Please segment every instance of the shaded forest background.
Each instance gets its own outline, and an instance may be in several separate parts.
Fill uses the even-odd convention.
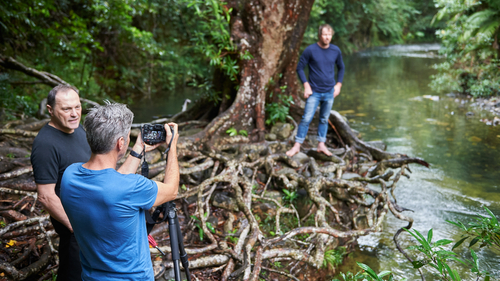
[[[100,101],[107,99],[128,103],[160,95],[166,95],[172,90],[187,87],[197,87],[204,96],[216,104],[236,94],[240,61],[250,54],[240,53],[230,37],[230,10],[219,0],[119,1],[14,0],[0,2],[0,56],[14,58],[27,66],[54,74],[79,88],[81,97]],[[427,42],[441,42],[443,46],[442,54],[447,58],[443,64],[434,66],[440,71],[434,78],[432,85],[436,90],[469,93],[477,96],[497,94],[499,89],[498,44],[500,4],[494,1],[442,0],[409,1],[387,0],[316,0],[313,6],[302,44],[302,48],[317,41],[317,26],[323,23],[330,23],[336,29],[333,41],[346,54],[372,47],[396,44]],[[0,72],[0,95],[2,106],[0,118],[4,120],[36,116],[39,102],[46,96],[49,89],[43,82],[2,66]],[[234,91],[224,92],[213,81],[220,81],[221,75],[233,82]]]

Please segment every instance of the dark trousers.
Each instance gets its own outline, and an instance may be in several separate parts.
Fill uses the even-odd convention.
[[[51,221],[53,225],[55,230],[59,235],[60,239],[59,246],[59,267],[57,275],[57,281],[66,281],[81,280],[81,275],[82,271],[81,266],[79,252],[80,252],[78,244],[74,235],[70,230],[61,223],[51,217]]]

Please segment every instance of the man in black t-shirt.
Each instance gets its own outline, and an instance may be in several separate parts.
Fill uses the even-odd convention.
[[[41,129],[34,141],[31,156],[31,161],[38,193],[38,197],[45,210],[50,214],[52,223],[60,238],[59,249],[59,266],[57,280],[81,280],[81,267],[79,255],[79,248],[70,223],[59,198],[61,178],[66,168],[73,163],[89,161],[91,151],[86,139],[86,135],[80,123],[82,109],[78,93],[74,87],[63,85],[59,85],[52,89],[47,98],[47,108],[51,118],[50,122]]]

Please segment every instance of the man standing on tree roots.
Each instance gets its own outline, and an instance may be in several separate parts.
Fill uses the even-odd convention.
[[[66,168],[76,162],[85,162],[89,160],[91,152],[85,136],[85,132],[80,124],[80,120],[82,111],[79,96],[76,88],[64,85],[58,85],[49,92],[47,99],[47,108],[51,118],[50,122],[41,129],[33,143],[31,159],[39,200],[45,209],[50,215],[52,224],[60,239],[59,246],[59,267],[56,280],[81,280],[81,267],[79,255],[79,248],[70,223],[59,198],[61,179]]]
[[[158,146],[144,146],[141,133],[137,138],[133,151],[117,172],[116,167],[117,161],[127,153],[133,114],[124,104],[108,104],[91,108],[85,119],[84,126],[92,153],[89,161],[85,163],[76,163],[69,166],[64,173],[61,183],[61,201],[75,232],[76,237],[80,246],[83,280],[154,280],[154,276],[147,236],[145,214],[150,208],[175,199],[178,191],[180,174],[177,155],[178,125],[173,123],[165,124],[166,142],[171,144],[165,169],[164,182],[156,182],[135,173],[144,154],[144,150],[148,151]]]
[[[331,26],[327,24],[324,24],[319,27],[318,33],[319,41],[307,47],[300,58],[297,68],[297,72],[304,86],[304,96],[306,100],[306,105],[298,130],[294,145],[286,154],[291,157],[299,152],[301,144],[304,142],[310,124],[314,116],[318,104],[320,104],[320,119],[318,127],[318,142],[317,151],[325,154],[331,157],[332,153],[327,148],[325,144],[328,127],[328,121],[334,100],[340,93],[344,74],[344,65],[340,49],[336,46],[330,43],[334,32]],[[304,71],[306,64],[309,68],[309,83],[306,77]],[[337,84],[335,80],[335,64],[338,67]]]

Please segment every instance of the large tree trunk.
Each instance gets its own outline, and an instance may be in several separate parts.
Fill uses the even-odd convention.
[[[219,135],[224,135],[226,130],[233,127],[239,130],[243,129],[252,133],[252,140],[263,141],[265,126],[265,107],[266,95],[282,86],[286,86],[287,93],[296,96],[298,86],[295,69],[297,64],[299,48],[307,23],[312,5],[315,0],[235,0],[228,3],[229,8],[233,8],[231,16],[231,35],[233,40],[242,51],[248,50],[254,58],[250,60],[241,60],[240,65],[240,84],[235,100],[229,108],[217,117],[201,132],[194,137],[195,143],[208,143]],[[276,82],[275,87],[267,87],[271,78]]]

